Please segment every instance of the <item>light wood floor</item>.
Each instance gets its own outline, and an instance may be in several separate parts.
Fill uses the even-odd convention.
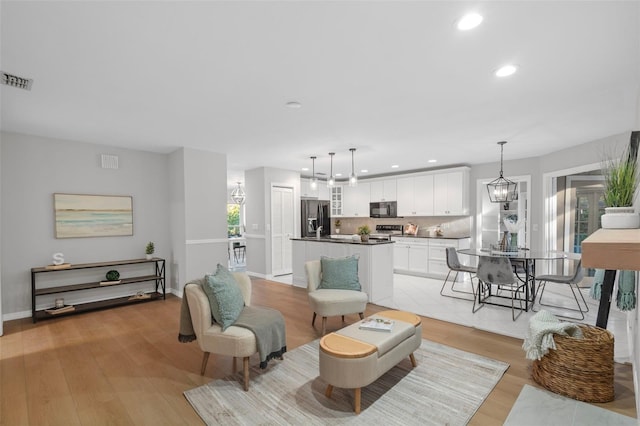
[[[169,295],[166,300],[53,319],[32,324],[30,319],[11,321],[4,323],[5,334],[0,340],[0,425],[59,425],[144,424],[162,425],[203,424],[183,396],[184,391],[230,374],[233,359],[211,355],[205,377],[199,375],[202,353],[196,343],[179,343],[177,339],[181,299]],[[435,320],[424,318],[422,337],[464,350],[507,362],[511,367],[470,422],[474,425],[502,425],[524,384],[536,385],[530,378],[529,363],[524,357],[521,340]],[[305,289],[254,279],[252,304],[278,308],[286,318],[288,350],[292,350],[319,337],[319,319],[314,330],[310,324],[312,313],[308,307]],[[636,417],[631,366],[616,364],[615,401],[597,405],[628,416]],[[328,331],[343,327],[339,318],[329,318]],[[365,314],[371,314],[384,309],[370,304]],[[347,323],[357,321],[357,314],[346,318]]]

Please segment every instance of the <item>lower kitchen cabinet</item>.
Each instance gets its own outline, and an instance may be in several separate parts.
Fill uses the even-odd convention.
[[[456,250],[470,247],[470,238],[436,238],[402,237],[392,237],[395,242],[394,247],[394,273],[414,275],[436,278],[445,278],[449,271],[446,260],[446,247],[454,247]],[[464,279],[461,275],[458,279]]]

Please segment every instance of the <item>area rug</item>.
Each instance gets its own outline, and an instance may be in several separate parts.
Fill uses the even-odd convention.
[[[418,366],[413,369],[408,357],[372,384],[362,389],[360,415],[353,413],[353,390],[334,388],[331,400],[324,395],[327,384],[318,376],[318,339],[285,354],[284,361],[271,361],[267,370],[252,367],[249,392],[242,391],[241,372],[185,392],[185,396],[205,423],[209,425],[415,425],[466,425],[510,365],[426,340],[422,341],[421,347],[414,353]]]

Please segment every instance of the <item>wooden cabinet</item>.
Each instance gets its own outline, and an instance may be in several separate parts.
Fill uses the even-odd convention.
[[[66,268],[46,267],[36,267],[31,269],[32,319],[34,323],[39,319],[45,319],[70,314],[74,314],[111,307],[160,299],[165,299],[165,260],[160,258],[138,259],[79,264],[73,264]],[[73,303],[73,310],[63,313],[52,314],[46,311],[55,306],[54,299],[64,296],[67,300],[79,291],[83,291],[82,296],[78,295],[77,299],[91,297],[91,302]],[[151,291],[134,291],[128,296],[113,297],[104,294],[105,289],[151,282],[154,287]],[[119,279],[112,281],[105,281],[106,272],[117,267],[124,268]],[[38,298],[47,299],[51,301],[45,301],[46,308],[38,309],[36,303]]]
[[[434,183],[433,175],[424,175],[397,179],[397,201],[398,215],[406,217],[415,216],[432,216],[434,213],[433,195]]]
[[[387,180],[373,181],[370,183],[371,187],[370,196],[370,202],[397,201],[397,179],[385,179]]]
[[[363,182],[359,182],[356,187],[343,186],[343,216],[348,217],[369,217],[370,189],[370,183]]]
[[[468,200],[469,175],[467,170],[435,174],[433,183],[434,193],[433,203],[434,207],[434,215],[438,216],[455,215],[469,215]]]

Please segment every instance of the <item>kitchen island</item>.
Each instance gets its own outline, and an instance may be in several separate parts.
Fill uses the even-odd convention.
[[[358,270],[359,280],[363,291],[367,293],[369,302],[374,303],[392,299],[393,295],[393,241],[371,240],[367,242],[358,241],[342,236],[338,238],[323,237],[319,238],[292,238],[293,259],[292,257],[293,267],[292,281],[293,285],[306,288],[307,284],[304,266],[305,262],[312,260],[320,260],[321,256],[333,258],[339,258],[354,255],[359,255]]]

